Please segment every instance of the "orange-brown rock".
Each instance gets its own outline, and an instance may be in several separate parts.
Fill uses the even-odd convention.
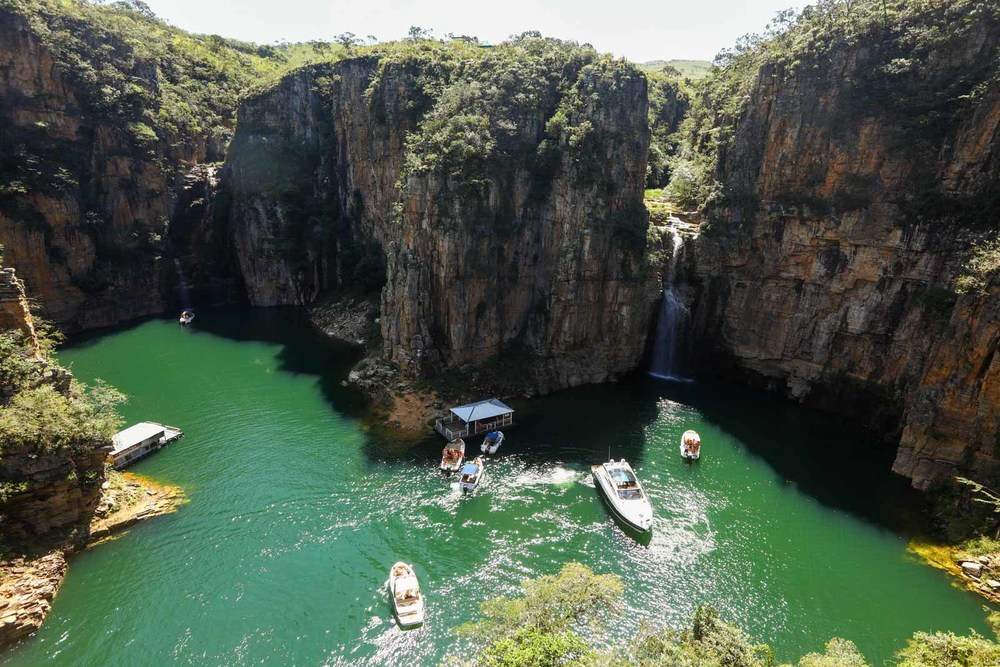
[[[863,44],[834,50],[823,66],[766,64],[757,73],[731,143],[720,153],[718,176],[726,191],[726,207],[710,212],[708,229],[684,249],[681,289],[693,311],[684,347],[692,365],[728,367],[795,398],[838,412],[873,430],[873,446],[883,440],[897,445],[894,469],[925,490],[959,473],[990,482],[1000,478],[1000,287],[995,276],[984,289],[957,294],[955,284],[977,244],[996,236],[1000,182],[1000,88],[977,85],[978,77],[989,77],[1000,42],[1000,32],[986,18],[970,19],[968,37],[921,69],[919,78],[897,78],[879,83],[890,91],[881,96],[866,95],[862,85],[883,68],[882,52]],[[928,97],[928,90],[949,90],[954,97]],[[953,87],[955,80],[970,88],[968,96]]]
[[[0,561],[0,648],[10,645],[27,636],[39,628],[50,610],[52,601],[61,586],[67,570],[66,557],[62,550],[56,550],[38,558],[19,558],[7,561]]]
[[[39,556],[19,556],[0,561],[0,649],[14,643],[36,631],[42,624],[50,610],[52,601],[60,589],[68,568],[67,556],[77,549],[96,544],[141,521],[174,512],[186,500],[180,488],[155,482],[136,475],[115,473],[114,482],[106,486],[97,503],[97,512],[90,521],[89,529],[84,540],[58,546]]]

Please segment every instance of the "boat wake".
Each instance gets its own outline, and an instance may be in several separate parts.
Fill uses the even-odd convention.
[[[513,484],[517,486],[546,485],[566,485],[579,481],[586,476],[584,472],[560,466],[558,465],[547,469],[537,468],[524,471],[514,479]]]

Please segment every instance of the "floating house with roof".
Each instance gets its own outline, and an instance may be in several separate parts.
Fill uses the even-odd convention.
[[[109,456],[111,464],[115,469],[121,469],[154,451],[180,438],[183,434],[180,429],[153,422],[141,422],[123,430],[115,435],[113,439],[113,448]]]
[[[495,430],[513,425],[513,416],[514,410],[498,399],[493,398],[451,408],[449,413],[435,421],[435,430],[449,441]]]

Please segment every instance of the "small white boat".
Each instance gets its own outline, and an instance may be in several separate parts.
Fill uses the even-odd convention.
[[[612,458],[609,462],[591,467],[596,486],[601,491],[613,513],[624,523],[635,530],[644,533],[652,530],[652,508],[646,495],[631,466],[623,459],[617,462]]]
[[[394,610],[400,628],[416,627],[424,622],[424,600],[420,590],[418,581],[412,567],[404,562],[398,562],[391,567],[388,585],[389,591],[392,598]]]
[[[465,442],[460,438],[448,443],[443,451],[440,467],[441,472],[450,473],[459,472],[464,459],[465,447]]]
[[[481,451],[490,454],[495,454],[503,442],[504,436],[503,431],[492,431],[487,433],[481,446]]]
[[[186,326],[190,324],[193,320],[195,316],[194,312],[190,310],[184,310],[181,314],[179,318],[179,322],[182,326]]]
[[[699,460],[701,443],[699,434],[693,430],[687,430],[681,435],[680,452],[682,457],[689,460]]]
[[[465,492],[473,492],[479,487],[483,480],[485,475],[485,467],[483,457],[480,456],[470,462],[466,462],[461,469],[461,476],[460,483],[461,489]]]

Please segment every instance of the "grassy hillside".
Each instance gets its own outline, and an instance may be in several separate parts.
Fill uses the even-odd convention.
[[[696,80],[700,79],[708,75],[712,68],[712,63],[708,61],[698,60],[670,59],[672,60],[654,60],[639,64],[641,68],[647,71],[656,72],[666,72],[672,74],[674,69],[680,77]]]

